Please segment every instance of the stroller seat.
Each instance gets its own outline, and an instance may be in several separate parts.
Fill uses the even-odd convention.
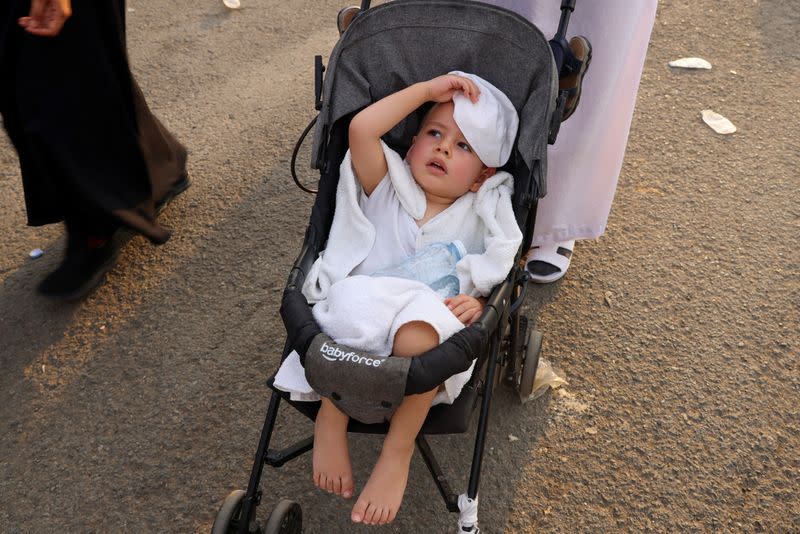
[[[432,407],[421,430],[421,434],[430,435],[455,434],[467,432],[475,408],[478,400],[478,387],[467,383],[453,404],[439,404]],[[290,393],[281,390],[274,387],[274,376],[268,380],[267,384],[274,392],[308,418],[314,422],[321,402],[295,401],[290,399]],[[351,418],[348,427],[348,432],[371,434],[386,434],[389,426],[388,422],[373,424],[367,424]]]

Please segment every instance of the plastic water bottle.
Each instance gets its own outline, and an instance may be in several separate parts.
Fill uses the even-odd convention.
[[[457,296],[460,292],[460,284],[458,278],[454,274],[450,274],[428,285],[443,299]]]
[[[426,247],[396,266],[380,270],[372,274],[372,276],[388,276],[409,279],[419,281],[429,286],[443,298],[452,297],[459,294],[459,282],[455,272],[455,266],[466,254],[466,250],[462,242],[456,240],[448,243],[435,243]]]

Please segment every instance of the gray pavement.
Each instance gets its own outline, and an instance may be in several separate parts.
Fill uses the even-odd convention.
[[[792,39],[800,22],[800,3],[661,0],[628,149],[607,233],[599,241],[578,243],[572,268],[562,282],[534,289],[525,308],[545,334],[544,356],[562,368],[570,385],[523,407],[507,389],[496,395],[481,485],[481,525],[484,532],[551,532],[800,531],[800,375],[798,367],[800,224],[798,158],[800,56]],[[34,295],[35,283],[57,264],[64,243],[60,227],[26,228],[17,159],[5,138],[0,139],[0,490],[0,532],[208,532],[220,501],[231,489],[245,487],[268,399],[264,381],[275,368],[284,339],[278,311],[280,292],[302,238],[312,198],[293,186],[287,167],[294,140],[313,116],[313,55],[327,55],[335,42],[337,2],[244,0],[241,11],[226,11],[221,2],[130,0],[128,40],[133,68],[154,112],[189,148],[193,186],[162,215],[175,237],[161,248],[133,238],[105,285],[80,304],[54,305]],[[265,469],[263,518],[276,501],[287,496],[302,503],[308,533],[367,531],[349,524],[349,505],[315,490],[310,480],[310,455],[277,469]],[[456,529],[420,459],[415,456],[405,502],[389,532],[452,532]],[[471,450],[471,434],[431,439],[456,489],[465,488]],[[380,446],[376,438],[356,436],[352,448],[357,482],[364,483]],[[275,438],[283,444],[310,434],[311,424],[290,409],[280,415]],[[722,112],[740,128],[733,136],[721,137],[701,123],[700,109]],[[674,72],[667,61],[692,54],[708,59],[715,67],[707,72]],[[45,257],[31,262],[26,253],[43,247]]]

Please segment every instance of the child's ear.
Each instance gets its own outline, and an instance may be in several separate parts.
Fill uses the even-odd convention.
[[[470,191],[477,192],[478,190],[485,181],[496,173],[497,169],[493,167],[485,167],[481,172],[477,180],[473,184],[470,188]]]

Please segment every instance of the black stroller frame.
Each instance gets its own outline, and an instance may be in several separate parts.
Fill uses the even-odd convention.
[[[513,267],[504,281],[494,288],[479,320],[473,326],[486,334],[484,348],[478,354],[474,372],[453,405],[437,405],[432,408],[416,440],[417,447],[449,512],[460,512],[459,495],[453,491],[424,435],[467,432],[474,408],[481,402],[466,498],[475,501],[477,497],[494,387],[502,381],[516,387],[523,402],[531,395],[543,336],[528,325],[528,319],[520,314],[520,308],[525,298],[528,278],[520,259],[532,240],[537,202],[545,193],[546,156],[541,146],[536,158],[525,158],[518,149],[524,135],[522,128],[510,161],[505,168],[515,176],[514,213],[524,237]],[[298,503],[288,500],[280,501],[263,526],[256,518],[256,510],[263,496],[259,485],[264,465],[278,467],[313,449],[313,436],[281,449],[269,448],[280,405],[284,400],[314,421],[320,403],[292,401],[287,393],[274,388],[274,377],[267,382],[272,391],[246,491],[236,490],[230,493],[220,508],[212,528],[212,534],[298,533],[302,531],[302,514]],[[319,189],[301,251],[289,275],[284,296],[300,290],[312,264],[324,248],[333,215],[339,165],[347,149],[347,129],[350,119],[363,103],[328,122],[322,95],[330,95],[333,83],[326,76],[324,88],[322,57],[316,56],[316,108],[321,111],[315,138],[316,159],[313,163],[320,171]],[[565,74],[564,65],[575,64],[565,37],[570,14],[577,0],[561,0],[562,16],[556,36],[548,43],[552,50],[552,67],[543,68],[537,74],[551,78],[544,94],[548,101],[540,121],[544,123],[547,142],[555,142],[566,94],[557,92],[558,73]],[[461,9],[489,9],[494,14],[502,14],[518,25],[526,25],[538,32],[531,24],[506,10],[469,1],[431,0],[430,5],[451,8],[456,5]],[[351,27],[375,12],[422,4],[422,0],[397,0],[370,9],[370,0],[361,0],[361,11]],[[389,423],[369,425],[351,419],[347,432],[385,433]],[[409,123],[403,131],[389,132],[396,144],[415,127]],[[287,338],[281,358],[281,364],[294,348],[291,338]],[[460,524],[462,532],[480,532],[476,524]],[[317,119],[313,120],[301,137],[292,158],[293,166],[298,147]],[[369,95],[374,101],[385,95]]]

